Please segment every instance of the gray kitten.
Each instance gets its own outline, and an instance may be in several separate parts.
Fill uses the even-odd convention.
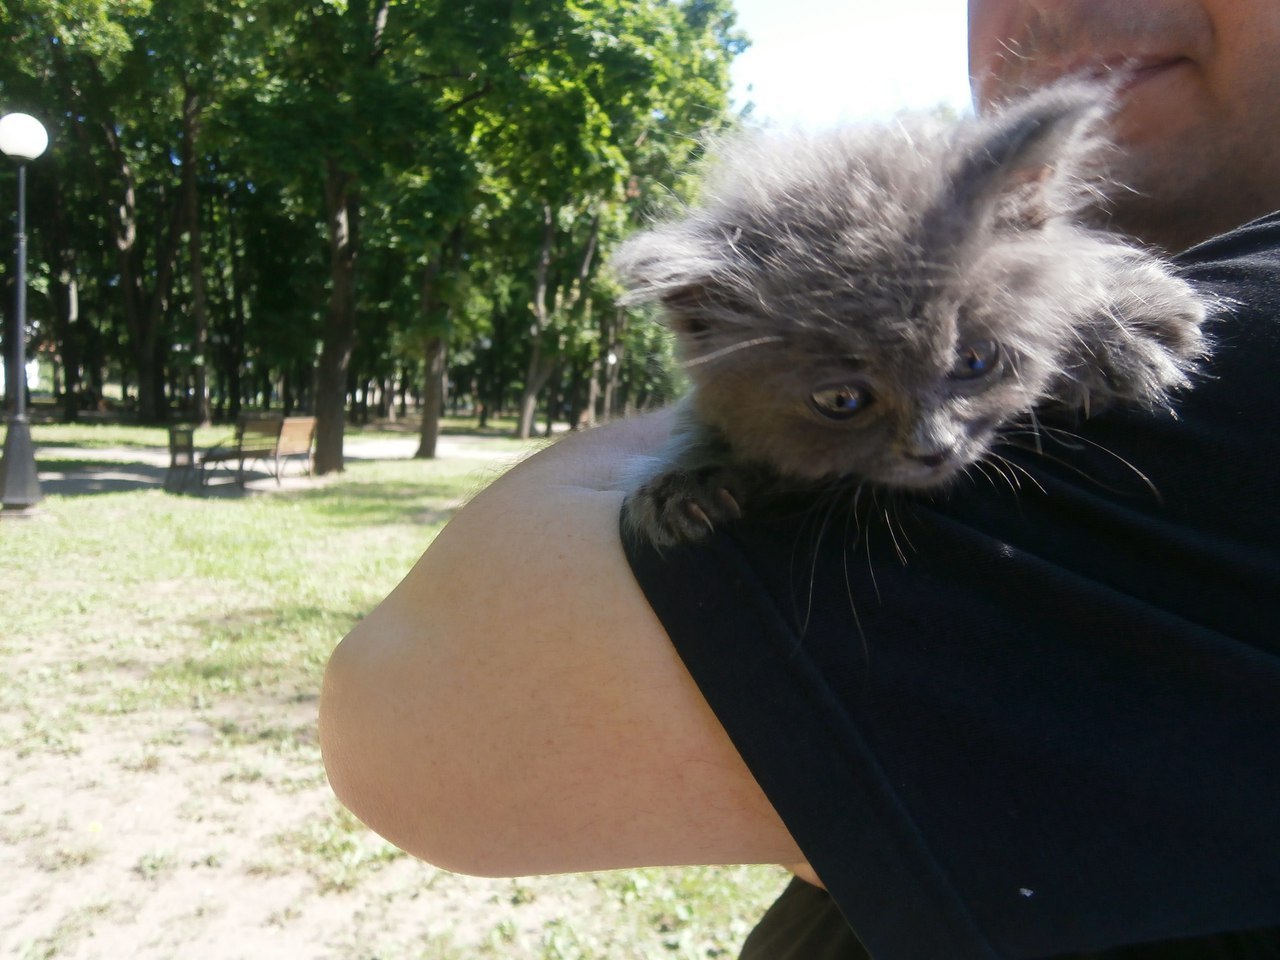
[[[924,116],[812,135],[747,135],[726,144],[699,206],[626,242],[613,263],[628,289],[623,303],[660,302],[692,382],[668,446],[636,472],[623,512],[628,533],[662,546],[699,539],[768,490],[866,483],[901,489],[938,488],[989,453],[1000,428],[1046,404],[1088,411],[1113,402],[1163,405],[1207,349],[1201,330],[1207,304],[1160,257],[1083,221],[1097,201],[1096,172],[1109,147],[1100,134],[1110,95],[1096,85],[1067,83],[1037,94],[988,117],[950,122]]]

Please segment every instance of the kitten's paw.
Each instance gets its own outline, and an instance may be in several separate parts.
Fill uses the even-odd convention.
[[[1206,305],[1186,283],[1167,277],[1165,282],[1131,289],[1129,301],[1121,304],[1122,316],[1128,317],[1123,336],[1112,351],[1109,375],[1115,393],[1122,399],[1148,405],[1162,405],[1170,392],[1189,385],[1191,375],[1208,350],[1202,328],[1207,316]]]
[[[1115,284],[1116,295],[1080,338],[1074,356],[1063,363],[1064,380],[1054,394],[1059,403],[1089,412],[1091,407],[1102,408],[1115,401],[1153,407],[1167,404],[1171,393],[1187,386],[1209,349],[1203,329],[1211,304],[1184,281],[1169,274],[1164,268],[1152,262],[1130,267]]]
[[[639,487],[624,503],[623,512],[626,529],[630,535],[650,542],[659,548],[704,540],[717,526],[742,517],[742,487],[730,472],[722,468],[711,467],[696,470],[673,471],[656,476]]]

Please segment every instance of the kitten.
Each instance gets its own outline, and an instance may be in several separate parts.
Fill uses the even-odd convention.
[[[620,249],[613,266],[628,288],[623,303],[660,302],[692,382],[669,444],[634,477],[624,508],[625,529],[660,546],[698,540],[770,489],[864,483],[919,490],[941,487],[989,452],[1000,427],[1045,404],[1085,411],[1118,401],[1161,406],[1204,354],[1206,303],[1157,255],[1082,222],[1085,211],[1099,200],[1095,173],[1109,146],[1100,134],[1110,93],[1094,84],[1070,83],[1050,88],[983,118],[946,122],[927,115],[813,135],[750,134],[728,143],[707,185],[705,199],[682,218],[640,233]]]

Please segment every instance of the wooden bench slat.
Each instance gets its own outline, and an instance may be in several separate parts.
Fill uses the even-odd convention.
[[[245,480],[245,464],[260,460],[279,485],[285,463],[289,458],[305,457],[307,474],[311,473],[311,449],[315,433],[315,417],[255,417],[251,416],[241,420],[237,427],[235,439],[231,445],[217,445],[199,456],[202,486],[206,481],[205,467],[238,461],[237,479],[242,487]]]

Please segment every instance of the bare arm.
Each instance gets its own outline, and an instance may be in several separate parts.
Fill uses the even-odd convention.
[[[484,875],[515,875],[663,864],[799,861],[802,856],[697,691],[632,577],[619,543],[616,474],[626,454],[653,449],[670,426],[661,413],[570,437],[511,470],[460,512],[395,591],[338,646],[327,670],[321,704],[321,742],[330,780],[338,797],[369,825],[402,848],[444,868]]]

